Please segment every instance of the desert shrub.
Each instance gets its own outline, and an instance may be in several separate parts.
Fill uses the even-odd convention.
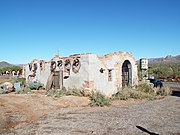
[[[146,82],[142,82],[144,83],[140,83],[136,88],[137,91],[141,91],[142,92],[151,94],[154,93],[154,90],[152,86],[150,86],[152,85]]]
[[[48,90],[46,94],[48,96],[52,96],[56,97],[60,96],[59,91],[60,90],[56,90],[52,89],[54,90]]]
[[[138,99],[142,99],[147,98],[147,94],[143,92],[134,90],[132,93],[131,91],[130,98]]]
[[[0,95],[3,94],[7,93],[8,92],[2,89],[0,89]]]
[[[21,85],[25,85],[26,83],[26,79],[24,78],[20,78],[19,77],[18,82],[21,82]]]
[[[1,71],[14,71],[12,70],[17,71],[21,69],[21,67],[19,66],[10,66],[6,67],[0,68]]]
[[[38,90],[43,87],[43,85],[40,81],[36,80],[34,81],[32,81],[28,82],[28,85],[31,90],[36,89],[34,90]]]
[[[170,61],[172,62],[164,62],[154,63],[150,63],[149,66],[150,68],[148,70],[149,75],[154,76],[157,78],[172,78],[180,76],[180,63],[178,62],[173,61],[175,62]]]
[[[143,91],[141,88],[140,90],[141,86],[138,90],[136,89],[132,89],[127,87],[123,89],[118,91],[117,93],[112,96],[112,99],[123,100],[127,100],[131,98],[136,99],[146,99],[150,100],[155,99],[155,94],[153,93],[148,93],[144,92],[144,87],[143,85],[142,89],[143,87]]]
[[[79,91],[81,90],[75,89],[68,89],[67,91],[67,95],[79,96],[83,96],[83,94]]]
[[[169,87],[162,87],[158,89],[156,93],[158,95],[163,96],[167,96],[172,94],[172,89]]]
[[[64,88],[60,89],[48,90],[46,94],[47,96],[51,96],[58,97],[71,95],[76,96],[83,96],[80,91],[81,90],[75,89],[68,89],[68,90]]]
[[[112,95],[112,99],[122,100],[126,100],[130,98],[131,92],[131,88],[126,87],[126,88],[123,89],[118,91],[116,94]]]
[[[144,99],[151,100],[156,99],[156,95],[153,93],[150,94],[148,93],[143,92],[135,90],[131,93],[131,96],[130,97],[134,99]]]
[[[46,95],[49,96],[57,97],[66,96],[67,94],[67,90],[63,88],[64,89],[52,89],[47,91]]]
[[[93,106],[97,106],[101,107],[105,106],[110,105],[110,99],[100,92],[98,91],[96,92],[92,95],[92,96],[90,100],[91,100],[90,105]]]
[[[17,94],[27,94],[31,92],[31,90],[30,89],[25,87],[26,88],[23,88],[22,90],[18,90],[14,93]]]

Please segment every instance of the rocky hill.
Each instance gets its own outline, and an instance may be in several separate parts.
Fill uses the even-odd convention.
[[[1,61],[0,64],[0,68],[9,67],[13,66],[13,65],[7,62],[3,61]]]
[[[175,56],[169,55],[167,55],[167,56],[163,58],[164,57],[160,58],[149,58],[148,61],[150,64],[162,62],[178,62],[179,64],[180,60],[180,55]]]

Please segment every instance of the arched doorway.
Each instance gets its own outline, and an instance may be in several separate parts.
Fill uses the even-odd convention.
[[[125,60],[122,66],[122,88],[124,88],[132,85],[132,66],[129,60]]]

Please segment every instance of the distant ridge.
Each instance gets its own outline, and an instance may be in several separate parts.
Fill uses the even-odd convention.
[[[149,64],[153,64],[161,62],[175,62],[180,63],[180,55],[173,56],[171,55],[167,55],[167,56],[163,58],[164,57],[158,58],[149,58],[148,61]],[[5,61],[1,61],[0,64],[0,68],[9,67],[14,66],[16,66]],[[18,64],[20,65],[16,65],[22,67],[23,64]],[[137,62],[139,63],[139,59]]]
[[[0,64],[0,68],[2,68],[14,66],[14,65],[4,61],[1,61]]]
[[[180,55],[175,56],[169,55],[167,55],[167,56],[163,58],[164,57],[160,58],[149,58],[148,61],[151,65],[152,64],[162,62],[180,62]]]

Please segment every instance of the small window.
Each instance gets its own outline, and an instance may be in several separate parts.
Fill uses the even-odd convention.
[[[57,66],[60,68],[62,68],[63,64],[63,62],[64,61],[61,60],[57,61]]]
[[[98,71],[100,71],[100,73],[104,73],[105,69],[102,68]]]
[[[44,63],[40,62],[40,70],[43,70],[43,64]]]
[[[108,81],[112,81],[112,69],[108,69]]]
[[[32,69],[32,64],[30,62],[29,67],[29,71],[33,70]]]
[[[66,61],[65,59],[64,70],[64,79],[65,79],[69,78],[70,74],[71,64],[71,62],[68,58]]]
[[[33,66],[34,70],[33,68],[33,72],[36,72],[38,67],[37,63],[34,63]]]
[[[81,61],[77,58],[73,60],[72,69],[74,73],[78,73],[79,70],[81,66],[80,62]]]

